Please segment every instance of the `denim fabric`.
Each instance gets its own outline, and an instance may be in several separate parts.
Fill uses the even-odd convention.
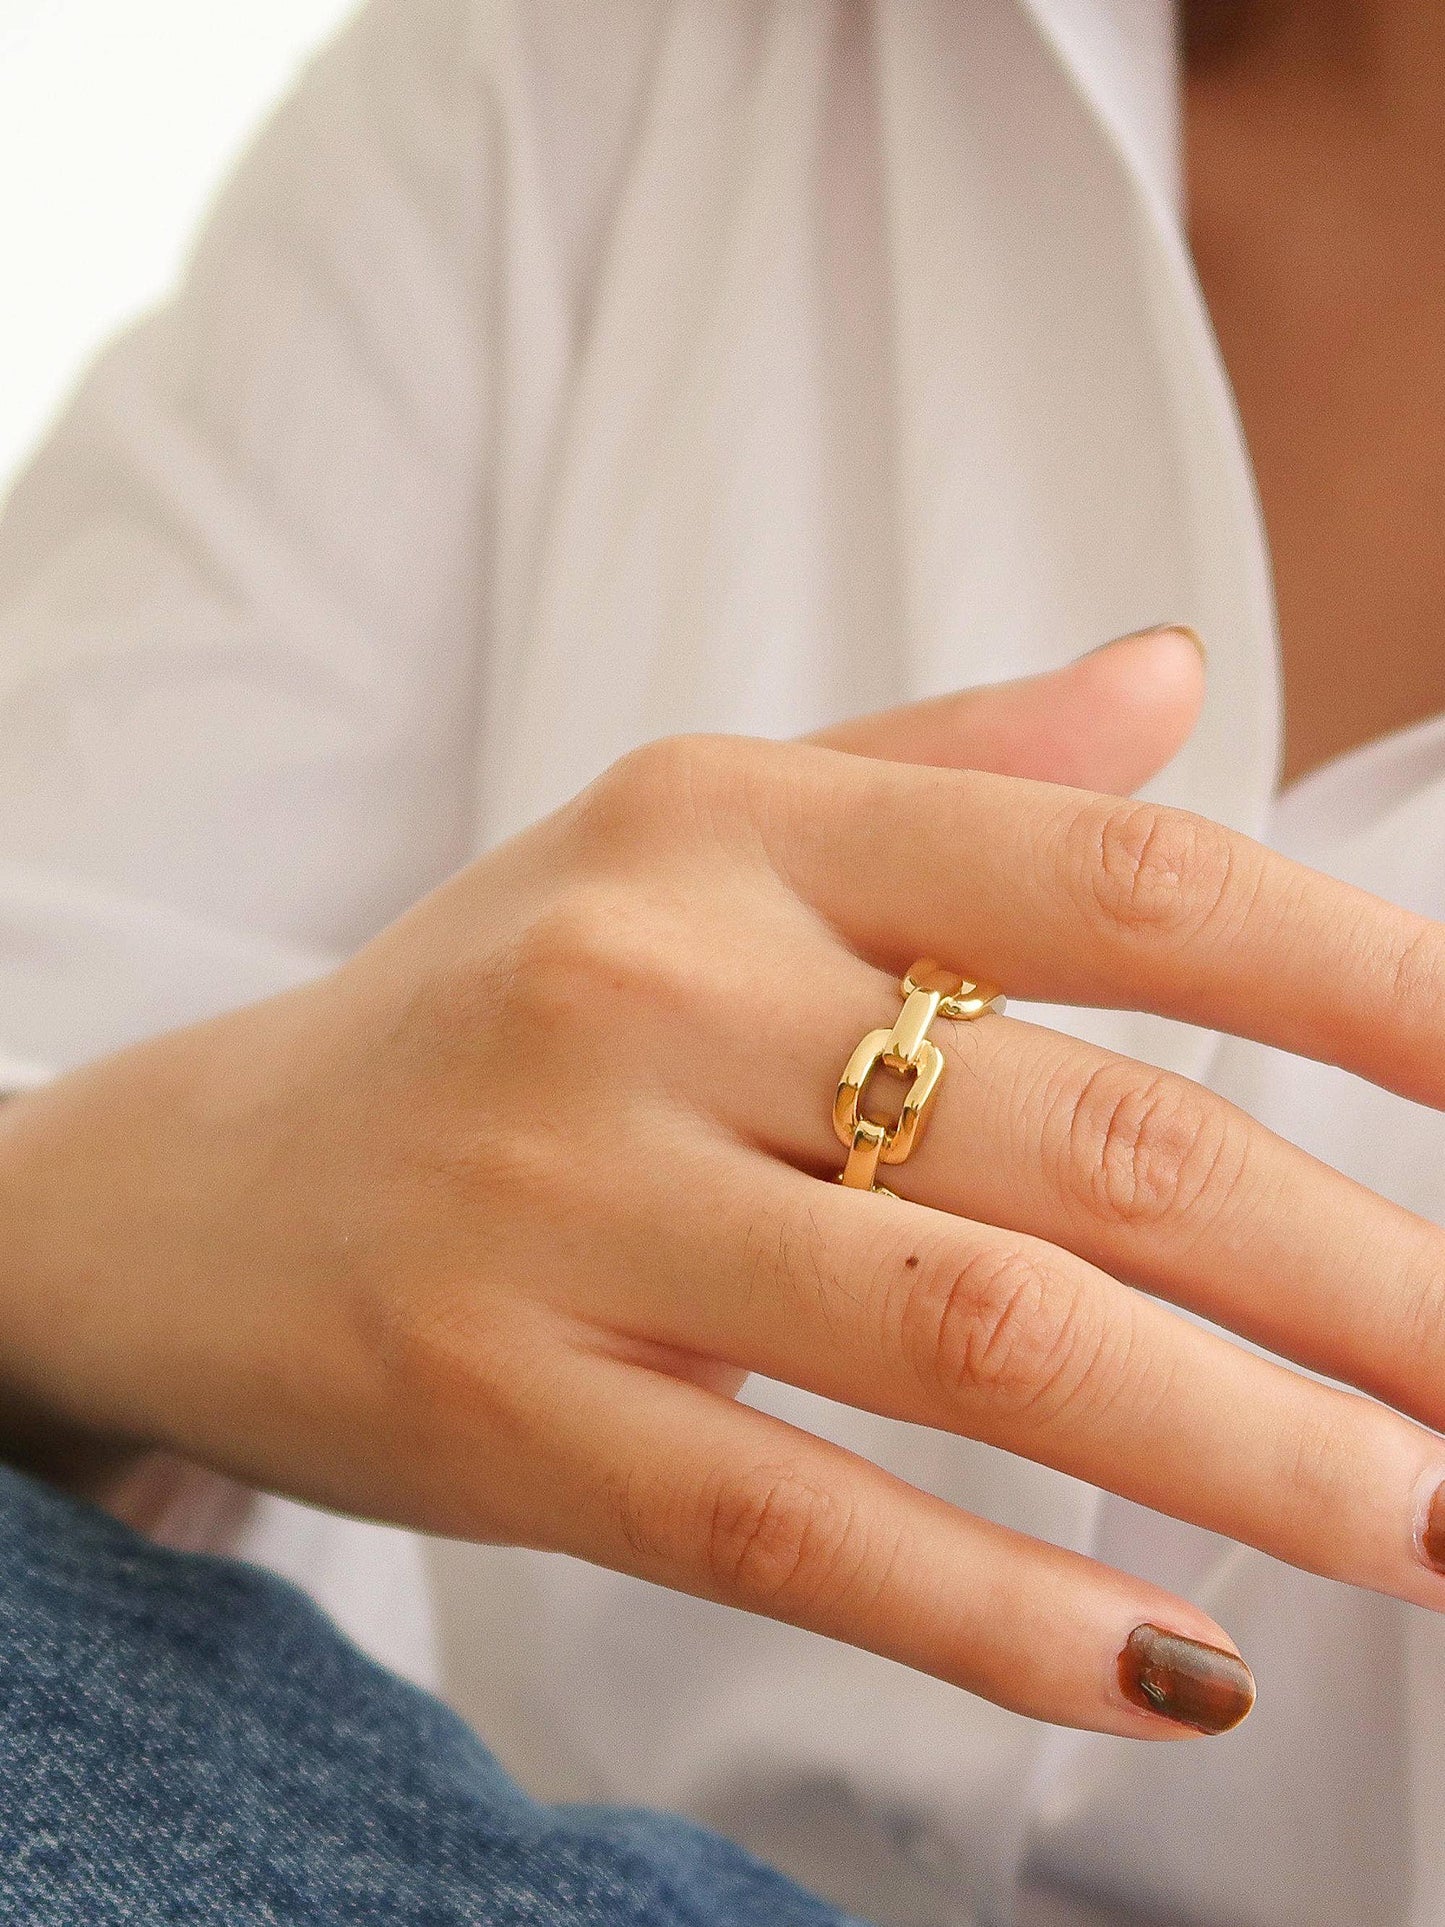
[[[289,1926],[299,1922],[392,1927],[753,1927],[839,1927],[842,1918],[731,1846],[677,1819],[633,1812],[537,1806],[518,1789],[464,1725],[437,1702],[369,1662],[296,1591],[252,1567],[160,1550],[98,1513],[0,1468],[0,1922],[28,1927]]]

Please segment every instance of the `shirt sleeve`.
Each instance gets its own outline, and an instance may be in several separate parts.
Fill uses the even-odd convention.
[[[377,0],[315,63],[263,133],[218,204],[176,298],[102,356],[11,496],[0,524],[0,1087],[13,1090],[141,1036],[289,986],[352,948],[467,856],[476,687],[485,651],[485,498],[491,424],[487,331],[500,268],[490,255],[488,95],[474,75],[464,0]]]

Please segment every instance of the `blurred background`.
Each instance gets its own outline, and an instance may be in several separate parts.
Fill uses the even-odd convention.
[[[1,492],[93,352],[124,321],[162,295],[179,268],[187,241],[218,180],[274,97],[281,92],[311,49],[351,10],[352,0],[0,0],[0,481]]]

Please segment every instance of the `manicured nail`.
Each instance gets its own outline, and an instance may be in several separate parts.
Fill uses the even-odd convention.
[[[1250,1712],[1256,1697],[1253,1676],[1244,1661],[1234,1653],[1146,1624],[1135,1628],[1118,1660],[1118,1676],[1123,1693],[1137,1706],[1207,1735],[1219,1735],[1238,1725]]]
[[[1167,632],[1178,635],[1188,640],[1196,650],[1203,664],[1208,667],[1208,651],[1202,638],[1192,627],[1180,624],[1167,625]]]
[[[1195,649],[1206,666],[1208,659],[1206,646],[1197,632],[1187,625],[1176,623],[1164,623],[1150,626],[1115,639],[1120,642],[1139,640],[1156,636],[1175,635],[1187,640]],[[1103,647],[1112,646],[1104,643]]]
[[[1445,1483],[1437,1488],[1432,1496],[1420,1530],[1420,1547],[1426,1561],[1438,1571],[1445,1572]]]

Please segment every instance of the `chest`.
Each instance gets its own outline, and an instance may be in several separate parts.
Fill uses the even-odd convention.
[[[1248,100],[1211,86],[1191,90],[1188,115],[1192,230],[1196,261],[1242,414],[1271,541],[1286,673],[1287,775],[1297,775],[1359,744],[1445,709],[1445,651],[1437,615],[1445,566],[1445,207],[1437,187],[1445,166],[1445,140],[1411,142],[1389,126],[1325,124],[1317,113],[1262,113]]]

